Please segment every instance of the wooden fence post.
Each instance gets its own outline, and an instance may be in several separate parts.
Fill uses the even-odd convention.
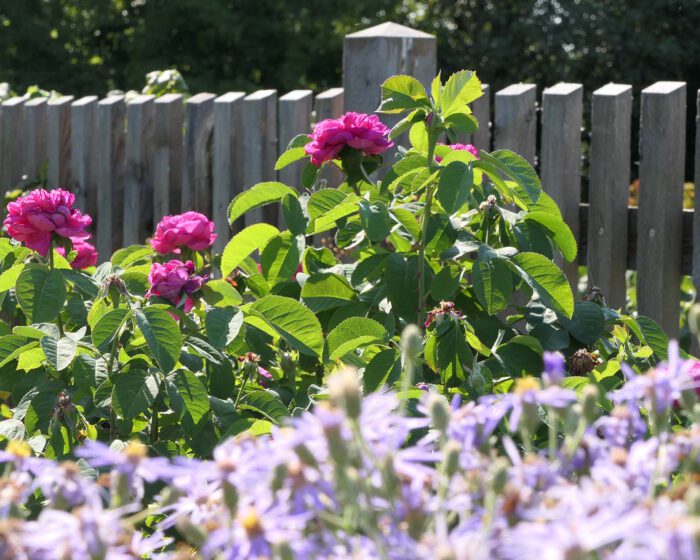
[[[299,134],[306,134],[310,133],[313,104],[313,92],[309,90],[294,90],[279,98],[279,108],[278,153],[282,154],[291,140]],[[282,169],[278,173],[279,181],[289,186],[299,189],[301,185],[301,174],[306,162],[297,162]],[[278,222],[280,228],[284,227],[284,217],[280,204],[278,216]]]
[[[579,239],[579,208],[581,200],[581,132],[583,105],[583,87],[579,84],[560,83],[543,91],[542,136],[540,163],[541,178],[544,190],[557,202],[563,217],[576,239]],[[562,265],[575,293],[578,281],[578,264],[576,259],[573,263],[563,263],[563,259],[557,259],[558,264]]]
[[[475,133],[471,135],[470,142],[479,149],[489,151],[491,150],[491,113],[490,86],[487,84],[482,84],[482,89],[483,95],[474,101],[471,106],[473,113],[479,124],[479,128]]]
[[[10,190],[19,184],[25,171],[23,163],[24,150],[23,143],[31,137],[23,128],[23,113],[24,97],[14,97],[2,102],[2,118],[1,122],[2,128],[0,148],[0,184],[4,190]]]
[[[244,151],[245,155],[243,171],[244,183],[243,188],[248,189],[260,182],[276,180],[276,174],[274,168],[277,156],[278,141],[277,136],[277,90],[259,90],[245,97],[243,101],[243,117]],[[246,226],[256,223],[263,222],[276,225],[277,209],[274,205],[253,210],[244,217],[244,222]]]
[[[46,173],[47,143],[47,97],[28,99],[24,105],[24,129],[29,132],[25,134],[24,150],[24,168],[28,181],[34,181],[39,179],[41,175]]]
[[[694,202],[693,246],[692,271],[693,280],[696,291],[696,302],[700,302],[700,191],[700,92],[700,88],[697,92],[696,105],[696,114],[695,125],[696,123],[694,182],[696,190],[696,194]],[[694,343],[697,351],[697,342],[695,339]]]
[[[181,201],[182,211],[197,210],[207,215],[211,214],[211,193],[212,189],[210,156],[214,118],[214,103],[215,95],[208,93],[200,93],[188,99],[186,104],[184,157],[185,163],[183,175]]]
[[[154,151],[153,155],[154,225],[164,216],[180,212],[181,183],[183,174],[182,167],[184,102],[181,94],[166,94],[154,101]]]
[[[72,95],[48,100],[47,113],[48,118],[47,139],[47,156],[48,160],[47,177],[49,188],[68,188],[72,182],[71,159],[71,129],[70,106],[74,99]]]
[[[679,327],[681,248],[683,190],[685,163],[686,84],[682,82],[657,82],[642,91],[640,127],[640,187],[637,248],[637,268],[638,272],[637,295],[639,313],[650,317],[659,323],[671,337],[678,336]]]
[[[614,308],[626,308],[626,275],[628,247],[628,208],[631,156],[632,86],[622,84],[609,84],[595,91],[592,100],[592,114],[589,179],[588,246],[587,262],[589,283],[601,289],[608,305]]]
[[[113,251],[122,246],[124,209],[125,155],[125,126],[126,108],[123,96],[110,96],[97,103],[97,125],[96,146],[98,154],[97,181],[97,202],[96,246],[102,262],[108,260]]]
[[[212,249],[217,253],[222,252],[230,237],[231,228],[228,223],[228,207],[232,199],[243,190],[243,137],[244,133],[242,121],[243,117],[243,100],[246,94],[242,92],[229,92],[214,100],[213,182],[212,203],[212,218],[216,226],[217,238]]]
[[[521,155],[534,167],[536,163],[536,136],[537,130],[536,101],[537,89],[534,84],[517,84],[506,87],[495,94],[494,145],[495,149],[509,149]]]
[[[76,197],[76,206],[92,216],[96,216],[97,203],[96,182],[95,118],[95,112],[98,98],[94,96],[87,96],[72,102],[71,107],[71,149],[72,189]]]
[[[126,163],[126,173],[124,197],[123,242],[126,245],[145,243],[146,237],[152,232],[153,204],[152,162],[154,117],[154,95],[138,95],[127,102]]]
[[[437,42],[435,36],[391,22],[387,22],[345,36],[343,55],[343,86],[345,91],[344,104],[345,111],[354,111],[372,114],[379,106],[381,97],[380,86],[388,77],[398,74],[408,74],[414,76],[428,89],[436,73],[437,59]]]

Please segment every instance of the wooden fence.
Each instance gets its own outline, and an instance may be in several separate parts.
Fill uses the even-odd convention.
[[[78,205],[93,216],[96,246],[104,258],[123,244],[143,243],[163,215],[194,209],[213,216],[219,235],[215,249],[221,250],[231,235],[226,218],[227,205],[238,192],[261,181],[276,180],[298,186],[301,167],[296,165],[275,173],[275,159],[295,134],[309,131],[314,121],[339,115],[345,110],[372,111],[379,103],[379,83],[392,74],[409,71],[426,83],[435,72],[435,38],[391,23],[346,36],[344,59],[344,88],[334,88],[315,95],[310,90],[297,90],[278,96],[278,91],[230,92],[219,96],[204,92],[185,99],[179,95],[96,98],[64,96],[53,100],[13,98],[2,103],[0,114],[0,187],[7,189],[45,173],[50,185],[69,188],[77,195]],[[608,84],[592,93],[591,122],[583,127],[584,92],[581,85],[561,83],[539,92],[533,84],[517,84],[493,93],[486,84],[483,97],[473,104],[482,129],[468,139],[481,149],[506,148],[517,151],[538,168],[545,190],[556,200],[580,244],[579,264],[587,264],[592,283],[600,287],[611,307],[625,306],[625,270],[638,270],[638,310],[660,322],[669,333],[677,334],[681,274],[692,274],[698,287],[700,276],[700,226],[695,225],[695,212],[682,209],[686,131],[686,85],[681,82],[658,82],[637,93],[624,84]],[[639,186],[639,207],[628,208],[631,163],[632,106],[635,94],[641,93]],[[588,145],[588,203],[582,203],[582,140]],[[276,208],[245,217],[248,223],[263,220],[274,224],[279,219]],[[700,130],[699,126],[694,178],[700,185]],[[565,270],[574,283],[577,267],[567,266]]]

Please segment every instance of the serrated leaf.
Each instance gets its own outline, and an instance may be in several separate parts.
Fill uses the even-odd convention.
[[[489,315],[494,315],[505,309],[513,292],[513,281],[512,274],[507,265],[499,259],[489,259],[479,258],[474,264],[472,270],[472,279],[474,292],[477,298]]]
[[[222,274],[225,278],[246,259],[253,252],[260,249],[266,245],[270,239],[279,234],[279,230],[274,226],[264,223],[258,223],[247,227],[233,237],[226,246],[223,252],[221,260],[221,268]]]
[[[294,147],[286,150],[278,159],[275,165],[275,170],[278,171],[298,161],[307,157],[307,155],[304,147]]]
[[[226,281],[221,279],[211,280],[202,286],[200,293],[205,302],[214,307],[220,307],[235,306],[243,302],[242,298],[238,291]]]
[[[49,322],[56,318],[65,303],[66,295],[66,289],[62,274],[58,269],[50,271],[43,266],[31,265],[25,268],[19,276],[16,283],[15,289],[19,305],[32,323],[38,323]]]
[[[49,364],[57,371],[61,371],[67,368],[72,362],[76,354],[77,348],[77,342],[67,337],[56,339],[46,336],[40,341],[43,352]]]
[[[328,345],[329,359],[334,360],[341,358],[348,353],[368,344],[385,343],[388,336],[387,330],[378,322],[368,318],[362,317],[352,317],[343,321],[329,333],[327,341]]]
[[[155,358],[162,371],[167,374],[173,369],[182,349],[182,337],[177,324],[166,310],[155,307],[148,307],[142,310],[137,310],[135,314],[138,325],[145,339],[149,349]]]
[[[94,346],[104,352],[108,350],[114,339],[119,329],[126,319],[127,315],[131,314],[129,309],[123,308],[118,308],[112,310],[101,316],[92,329],[91,337]]]
[[[525,214],[524,219],[527,221],[536,222],[547,230],[550,234],[555,244],[559,248],[567,262],[574,262],[577,255],[577,245],[576,240],[567,224],[558,216],[546,211],[535,211]]]
[[[440,172],[436,196],[440,203],[448,214],[453,214],[466,203],[469,198],[474,182],[473,173],[470,166],[458,161],[451,162]]]
[[[386,205],[380,201],[375,202],[371,204],[364,199],[359,202],[359,212],[362,225],[367,235],[367,238],[372,242],[377,243],[384,240],[388,235],[391,229],[391,219]]]
[[[290,231],[285,231],[271,239],[260,254],[260,262],[263,273],[270,286],[274,286],[281,281],[287,281],[297,272],[305,246],[305,240],[304,236],[293,236]]]
[[[506,195],[510,197],[515,196],[529,210],[540,209],[535,206],[543,194],[540,180],[533,168],[523,157],[509,150],[498,150],[489,154],[485,152],[480,152],[479,159],[473,163],[473,166],[485,170],[496,186],[507,189]],[[515,183],[506,184],[499,178],[499,174],[504,175]],[[555,204],[556,212],[560,212]]]
[[[307,220],[303,212],[299,199],[295,196],[285,195],[282,200],[282,207],[285,223],[290,232],[294,235],[302,235],[305,233],[307,225]]]
[[[213,308],[207,313],[205,321],[207,336],[209,340],[214,347],[222,350],[228,346],[237,336],[243,324],[244,314],[233,307]]]
[[[166,387],[171,404],[173,409],[181,420],[191,434],[197,426],[210,410],[209,397],[204,382],[193,373],[187,370],[180,369],[168,376]]]
[[[414,77],[406,75],[399,75],[388,78],[381,86],[381,92],[382,100],[377,112],[391,114],[396,113],[400,113],[415,109],[423,108],[430,109],[430,103],[425,90],[421,83]]]
[[[570,319],[574,311],[574,298],[569,283],[561,270],[551,261],[544,256],[537,253],[524,252],[516,255],[509,261],[516,265],[515,270],[538,295],[547,306]]]
[[[271,203],[278,202],[287,194],[297,197],[297,192],[288,186],[278,182],[263,182],[243,191],[234,198],[229,207],[228,212],[229,223],[233,224],[236,220],[251,210],[264,206]]]
[[[440,98],[440,106],[443,116],[446,117],[455,111],[460,110],[465,106],[483,95],[481,85],[481,83],[474,72],[463,70],[453,74],[449,77],[442,90]]]
[[[241,400],[240,404],[240,408],[257,412],[276,424],[282,423],[289,417],[289,413],[287,409],[277,397],[267,391],[257,390],[246,394]]]
[[[111,394],[111,403],[114,410],[120,417],[127,420],[132,419],[140,414],[145,413],[154,402],[159,392],[159,379],[154,373],[137,370],[119,374]]]
[[[315,314],[308,308],[296,300],[286,297],[274,295],[268,295],[250,305],[245,321],[268,332],[281,336],[288,344],[302,353],[313,356],[320,356],[323,351],[324,342],[321,326]]]
[[[329,273],[317,273],[309,277],[304,284],[301,291],[301,298],[310,310],[317,313],[323,311],[345,305],[356,299],[355,291],[349,283],[344,277],[337,274]]]

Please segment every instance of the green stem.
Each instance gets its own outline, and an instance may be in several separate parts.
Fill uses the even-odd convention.
[[[159,426],[158,419],[158,412],[154,402],[152,409],[153,412],[151,422],[150,440],[151,444],[155,444],[158,439]]]
[[[425,204],[422,216],[421,231],[421,237],[419,241],[418,284],[418,324],[423,326],[425,314],[425,246],[428,232],[429,220],[434,192],[434,184],[430,183],[426,188],[426,197]],[[429,171],[431,173],[434,161],[434,153],[437,141],[437,137],[429,128],[428,135],[429,140],[427,158]]]
[[[49,267],[52,272],[54,269],[54,261],[53,244],[53,240],[49,246]],[[64,330],[62,320],[60,314],[60,310],[57,316],[57,324],[61,338],[64,336]]]
[[[246,370],[244,373],[244,376],[240,387],[234,404],[234,408],[237,409],[240,400],[244,389],[247,383],[250,372]]]

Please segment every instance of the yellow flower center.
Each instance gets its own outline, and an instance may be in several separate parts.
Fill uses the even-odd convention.
[[[6,450],[9,453],[19,458],[26,458],[31,456],[31,448],[26,442],[17,440],[9,440]]]
[[[541,387],[539,380],[531,376],[526,376],[515,380],[515,384],[514,391],[517,393],[523,393],[534,390],[539,390]]]
[[[148,450],[146,446],[142,443],[134,440],[129,442],[124,449],[123,452],[129,459],[142,459],[146,457]]]
[[[254,507],[249,507],[246,511],[240,518],[241,525],[250,536],[262,534],[263,533],[263,529],[259,515]]]

